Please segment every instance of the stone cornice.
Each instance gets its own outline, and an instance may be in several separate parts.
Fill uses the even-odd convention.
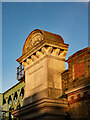
[[[22,53],[22,56],[17,59],[17,62],[21,63],[20,64],[32,54],[33,54],[44,46],[47,45],[54,47],[55,47],[66,50],[67,51],[69,45],[64,43],[64,42],[63,38],[59,35],[45,31],[37,29],[36,29],[30,33],[25,42]]]
[[[90,82],[88,85],[81,85],[80,87],[74,88],[70,90],[65,91],[66,94],[68,94],[76,91],[87,87],[90,86]]]
[[[56,43],[58,42],[52,43],[52,41],[46,42],[48,41],[42,41],[42,42],[38,44],[34,47],[31,49],[26,53],[17,59],[17,62],[21,63],[27,58],[31,55],[35,53],[35,52],[39,50],[44,46],[48,46],[55,47],[60,49],[64,49],[66,52],[68,48],[68,45],[66,44]]]
[[[24,66],[24,71],[26,69],[37,62],[38,61],[39,61],[45,57],[46,56],[50,57],[63,61],[65,61],[65,57],[67,53],[67,51],[63,49],[53,47],[49,46],[43,46],[42,48],[37,51],[33,54],[30,55],[29,53],[29,57],[25,59],[26,60],[22,62],[23,68]]]
[[[89,53],[90,51],[90,47],[87,47],[83,49],[78,51],[69,57],[66,61],[67,62],[69,62],[73,60],[78,57],[79,57],[84,54],[85,55],[84,53]]]

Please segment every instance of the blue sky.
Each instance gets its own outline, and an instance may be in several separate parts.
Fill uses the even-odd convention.
[[[22,55],[22,51],[24,43],[30,32],[37,28],[38,29],[40,29],[58,34],[62,36],[65,42],[65,43],[69,44],[68,55],[67,53],[66,59],[71,55],[78,50],[82,49],[88,46],[88,3],[83,2],[83,3],[75,2],[77,3],[71,2],[55,2],[39,2],[35,3],[31,2],[6,2],[7,3],[2,3],[2,89],[3,93],[5,91],[17,83],[17,74],[16,76],[17,66],[19,65],[16,61],[16,59]]]

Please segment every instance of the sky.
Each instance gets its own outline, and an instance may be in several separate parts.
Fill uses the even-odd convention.
[[[3,2],[2,5],[2,90],[0,90],[0,92],[4,92],[5,91],[14,85],[18,82],[17,77],[17,68],[19,65],[16,60],[18,58],[22,55],[22,50],[26,39],[31,32],[35,29],[39,29],[43,30],[57,34],[61,35],[64,40],[65,43],[69,44],[68,52],[66,58],[66,59],[71,55],[77,51],[84,48],[88,46],[88,3],[86,2]],[[67,63],[66,65],[66,70],[67,68]]]

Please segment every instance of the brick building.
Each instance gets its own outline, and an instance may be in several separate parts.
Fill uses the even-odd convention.
[[[90,113],[90,47],[88,47],[84,49],[78,51],[68,58],[69,59],[65,61],[68,62],[68,66],[69,66],[67,70],[65,70],[62,74],[62,85],[64,94],[66,94],[67,95],[68,103],[69,104],[68,107],[69,110],[68,111],[71,117],[72,118],[76,119],[80,119],[89,120],[90,116],[89,111]]]

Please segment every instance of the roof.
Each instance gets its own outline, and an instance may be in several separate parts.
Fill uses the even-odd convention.
[[[80,54],[84,53],[88,51],[90,51],[90,47],[86,47],[86,48],[80,50],[75,53],[69,57],[68,58],[66,61],[67,62],[71,60],[73,58],[80,55]]]
[[[42,30],[38,29],[36,29],[32,31],[28,36],[25,42],[23,47],[22,56],[17,59],[17,63],[18,61],[21,65],[22,61],[23,61],[27,58],[33,53],[39,49],[43,46],[47,45],[51,45],[56,46],[60,48],[65,48],[63,49],[67,50],[69,45],[64,43],[64,42],[63,38],[59,35],[52,33]]]
[[[64,42],[63,38],[59,35],[52,33],[42,30],[38,29],[36,29],[32,31],[29,35],[26,40],[23,48],[22,55],[25,54],[25,50],[27,49],[24,47],[28,44],[26,43],[30,43],[27,41],[31,41],[30,37],[31,39],[33,35],[37,33],[40,33],[43,37],[43,39],[46,39],[50,40],[55,41],[55,40],[61,43],[65,43]]]

